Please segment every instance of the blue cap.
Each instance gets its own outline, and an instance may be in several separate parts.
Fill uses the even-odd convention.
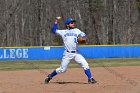
[[[74,20],[71,18],[67,18],[65,22],[65,24],[68,24],[72,22],[76,22],[76,20]]]

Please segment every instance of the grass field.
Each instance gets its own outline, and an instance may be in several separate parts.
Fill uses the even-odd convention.
[[[0,61],[0,70],[20,70],[35,69],[52,69],[56,68],[60,66],[61,60],[41,60],[29,61],[25,60],[27,61],[23,61],[19,60],[21,61]],[[109,67],[120,66],[140,66],[140,58],[109,58],[107,59],[87,59],[88,63],[89,63],[90,67],[100,67],[105,66]],[[80,66],[81,65],[77,64],[73,61],[69,64],[69,68],[77,68],[75,67],[79,68]]]

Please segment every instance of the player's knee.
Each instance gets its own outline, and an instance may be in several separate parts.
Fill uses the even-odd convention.
[[[89,69],[89,67],[90,66],[86,65],[84,66],[83,67],[84,71],[85,70]]]
[[[58,73],[62,73],[66,72],[66,69],[64,68],[60,68],[56,69],[57,74]]]
[[[82,68],[85,70],[89,69],[89,66],[87,62],[84,62],[84,64],[82,64]]]
[[[66,69],[64,68],[59,71],[62,73],[66,72]]]

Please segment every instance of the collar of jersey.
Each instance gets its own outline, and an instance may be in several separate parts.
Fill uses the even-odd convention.
[[[70,30],[75,28],[68,28],[65,30]]]

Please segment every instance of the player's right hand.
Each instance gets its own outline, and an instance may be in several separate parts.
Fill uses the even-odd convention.
[[[59,24],[58,23],[61,18],[59,15],[57,18],[56,16],[55,24]]]

